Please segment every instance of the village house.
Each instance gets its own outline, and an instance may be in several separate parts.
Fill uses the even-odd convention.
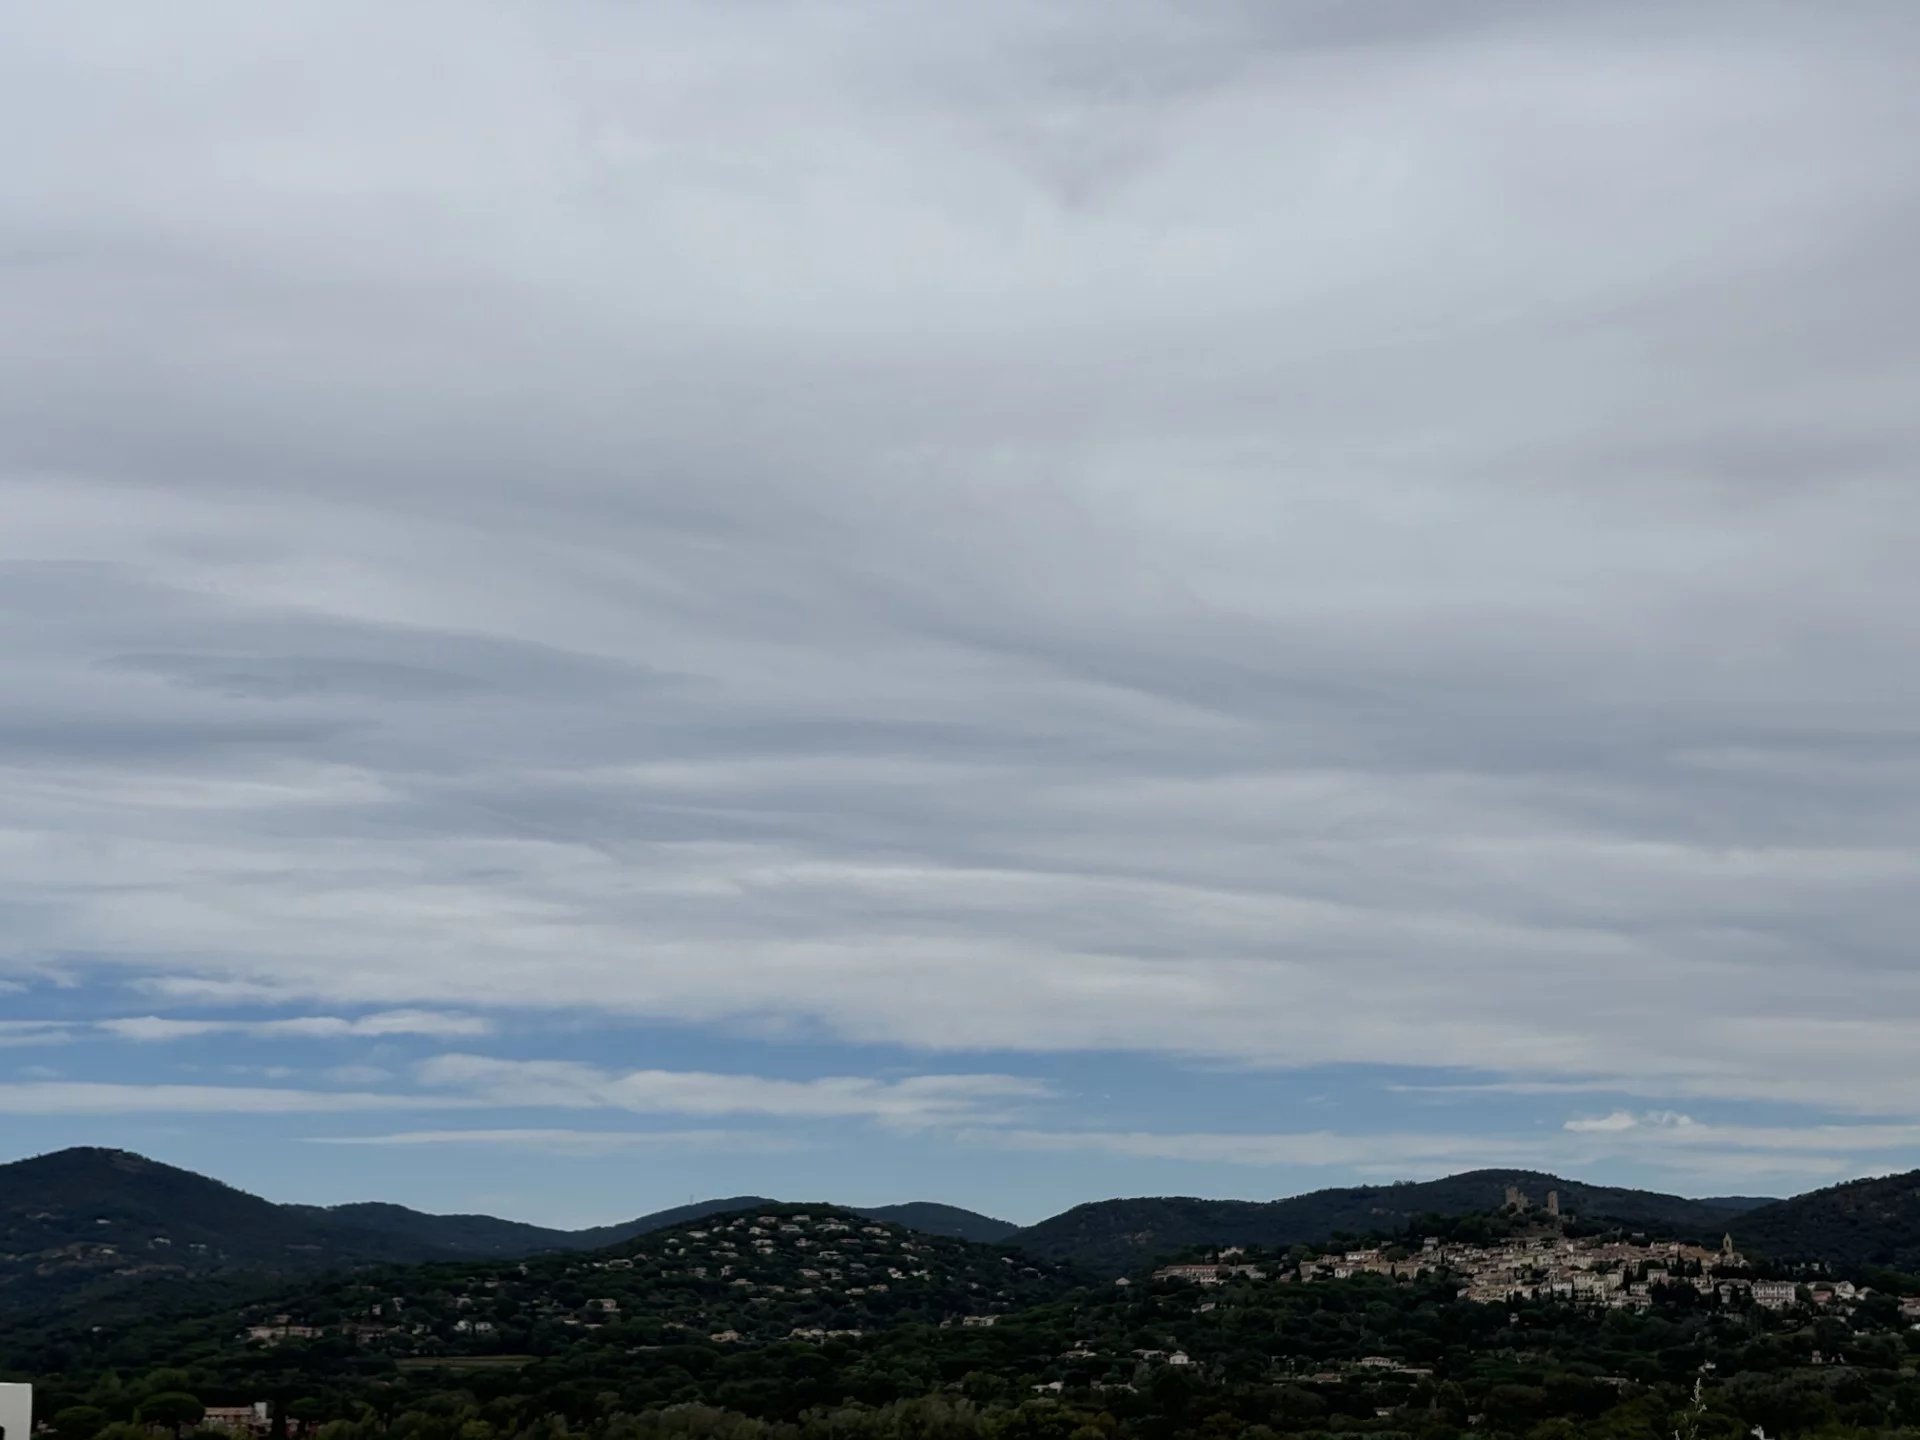
[[[1222,1284],[1237,1276],[1256,1280],[1265,1278],[1266,1272],[1257,1265],[1206,1263],[1202,1264],[1180,1264],[1165,1266],[1154,1272],[1153,1279],[1208,1285]]]
[[[264,1434],[271,1428],[271,1417],[268,1402],[260,1401],[251,1405],[235,1406],[207,1406],[200,1424],[206,1429]]]
[[[269,1324],[248,1327],[245,1333],[249,1341],[276,1344],[284,1340],[317,1338],[324,1332],[318,1327],[288,1323],[287,1317],[281,1316]]]

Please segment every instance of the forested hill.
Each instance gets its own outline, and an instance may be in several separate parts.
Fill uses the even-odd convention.
[[[1012,1223],[953,1206],[929,1202],[908,1202],[878,1207],[841,1207],[866,1218],[900,1225],[929,1234],[986,1243],[1003,1242],[1019,1228]],[[545,1247],[583,1249],[600,1248],[642,1235],[713,1215],[790,1203],[763,1196],[737,1196],[697,1202],[652,1213],[621,1224],[565,1233],[562,1244]]]
[[[430,1215],[392,1204],[277,1205],[202,1176],[121,1151],[80,1147],[0,1167],[0,1305],[19,1313],[67,1300],[202,1275],[297,1271],[446,1258],[483,1258],[595,1249],[710,1215],[777,1204],[764,1196],[733,1196],[659,1211],[616,1225],[567,1232],[481,1215]],[[1024,1230],[974,1212],[929,1202],[854,1209],[857,1214],[939,1236],[1017,1245],[1040,1258],[1077,1261],[1114,1274],[1167,1254],[1203,1245],[1313,1243],[1344,1231],[1357,1233],[1399,1228],[1419,1214],[1458,1214],[1497,1208],[1514,1185],[1540,1203],[1554,1189],[1570,1212],[1709,1237],[1730,1224],[1773,1248],[1813,1254],[1831,1236],[1844,1241],[1846,1258],[1900,1257],[1919,1229],[1867,1189],[1856,1204],[1833,1192],[1802,1210],[1739,1197],[1702,1200],[1584,1184],[1536,1172],[1480,1171],[1417,1184],[1331,1189],[1273,1202],[1164,1198],[1113,1200],[1083,1205]],[[1891,1223],[1889,1235],[1868,1233]]]
[[[775,1204],[761,1197],[730,1197],[645,1215],[619,1225],[581,1231],[563,1231],[481,1215],[432,1215],[391,1204],[369,1203],[325,1207],[271,1202],[198,1174],[123,1151],[83,1146],[0,1166],[0,1311],[15,1319],[74,1303],[155,1291],[210,1276],[253,1276],[456,1258],[506,1257],[595,1249],[708,1215]],[[988,1241],[1000,1239],[1015,1228],[1006,1222],[953,1207],[923,1202],[874,1208],[860,1213],[942,1236]]]
[[[276,1207],[294,1216],[307,1216],[334,1231],[345,1230],[382,1235],[411,1249],[410,1258],[425,1258],[438,1254],[464,1256],[518,1256],[550,1249],[585,1248],[574,1233],[480,1214],[428,1214],[395,1204],[364,1202],[325,1207],[293,1204]]]
[[[988,1244],[1009,1242],[1019,1228],[1011,1223],[957,1207],[930,1202],[908,1202],[902,1204],[858,1209],[856,1213],[881,1222],[901,1225],[921,1233]]]
[[[1736,1232],[1743,1247],[1753,1253],[1786,1259],[1816,1259],[1842,1265],[1878,1265],[1920,1274],[1920,1170],[1847,1182],[1759,1208],[1739,1218]]]
[[[1156,1257],[1199,1247],[1231,1245],[1280,1247],[1324,1242],[1340,1233],[1360,1234],[1396,1230],[1423,1215],[1455,1215],[1501,1208],[1509,1186],[1521,1190],[1537,1207],[1555,1190],[1565,1211],[1681,1235],[1715,1235],[1740,1216],[1736,1206],[1643,1191],[1589,1185],[1538,1172],[1482,1170],[1427,1182],[1327,1189],[1269,1203],[1180,1197],[1120,1199],[1084,1204],[1015,1234],[1012,1242],[1037,1256],[1080,1263],[1110,1275],[1130,1270]]]
[[[1695,1203],[1733,1213],[1745,1213],[1775,1204],[1780,1203],[1777,1197],[1743,1196],[1716,1196],[1714,1197],[1702,1197]]]
[[[566,1245],[551,1248],[599,1249],[618,1244],[638,1236],[715,1215],[779,1203],[768,1196],[745,1195],[699,1201],[650,1213],[626,1222],[569,1232]]]
[[[546,1355],[608,1347],[621,1354],[667,1345],[750,1344],[857,1337],[905,1325],[936,1326],[1012,1314],[1059,1298],[1088,1283],[1084,1273],[1009,1250],[919,1232],[830,1207],[771,1205],[738,1213],[703,1217],[602,1250],[533,1256],[519,1261],[432,1262],[290,1278],[237,1304],[212,1306],[200,1314],[100,1328],[78,1320],[0,1339],[0,1367],[60,1368],[96,1351],[111,1364],[192,1355],[238,1357],[284,1347],[287,1357],[350,1354],[404,1363],[471,1357]]]
[[[833,1207],[774,1204],[687,1221],[604,1250],[535,1256],[519,1262],[469,1262],[369,1272],[291,1288],[260,1308],[253,1321],[276,1313],[322,1329],[350,1327],[358,1344],[397,1354],[546,1352],[599,1328],[608,1339],[631,1344],[670,1343],[680,1336],[737,1336],[742,1342],[784,1340],[797,1332],[869,1332],[907,1323],[929,1324],[1006,1314],[1057,1298],[1086,1280],[1079,1271],[998,1247],[938,1236]]]
[[[207,1178],[118,1150],[72,1149],[0,1167],[0,1311],[24,1312],[74,1293],[95,1292],[113,1285],[234,1270],[294,1270],[416,1258],[420,1247],[404,1237],[294,1207],[280,1206]]]
[[[1248,1250],[1209,1285],[1172,1277],[1079,1285],[1072,1274],[1010,1252],[917,1234],[840,1211],[774,1207],[695,1221],[603,1252],[385,1269],[285,1283],[275,1294],[194,1316],[41,1333],[0,1349],[0,1367],[35,1382],[58,1440],[148,1440],[217,1406],[262,1406],[271,1417],[258,1433],[318,1440],[1207,1440],[1573,1440],[1770,1435],[1786,1440],[1920,1439],[1920,1387],[1899,1294],[1806,1290],[1798,1303],[1769,1310],[1733,1281],[1670,1269],[1694,1263],[1662,1246],[1660,1263],[1598,1254],[1623,1242],[1619,1232],[1592,1238],[1586,1265],[1563,1252],[1571,1227],[1510,1214],[1453,1217],[1432,1238],[1456,1248],[1437,1275],[1397,1269],[1428,1250],[1417,1231],[1362,1273],[1298,1275],[1288,1254]],[[1462,1294],[1461,1275],[1490,1261],[1505,1280],[1571,1270],[1617,1278],[1618,1303],[1511,1297],[1482,1304]],[[1522,1247],[1474,1258],[1475,1246]]]

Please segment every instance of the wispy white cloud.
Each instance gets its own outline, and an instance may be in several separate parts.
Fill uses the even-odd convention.
[[[470,1108],[475,1103],[462,1097],[256,1087],[167,1084],[133,1084],[64,1080],[0,1085],[0,1113],[19,1115],[111,1115],[128,1113],[277,1114]]]
[[[1668,1129],[1695,1129],[1693,1120],[1687,1115],[1670,1111],[1651,1111],[1637,1114],[1629,1111],[1617,1110],[1604,1115],[1572,1118],[1563,1123],[1563,1129],[1571,1133],[1621,1133],[1649,1128]]]
[[[985,1119],[1014,1106],[1044,1098],[1052,1092],[1042,1081],[1006,1074],[929,1074],[889,1080],[858,1076],[833,1076],[796,1080],[744,1074],[655,1070],[617,1072],[573,1061],[526,1061],[457,1054],[422,1061],[416,1072],[422,1084],[455,1089],[497,1105],[523,1107],[598,1108],[697,1115],[759,1114],[818,1119],[854,1117],[908,1124]]]
[[[1809,1151],[1833,1154],[1920,1150],[1920,1124],[1833,1123],[1808,1125],[1721,1124],[1698,1121],[1687,1115],[1664,1111],[1639,1113],[1616,1111],[1603,1116],[1574,1118],[1563,1123],[1563,1130],[1594,1142],[1613,1142],[1624,1147],[1668,1147],[1774,1151]]]
[[[1579,1177],[1596,1165],[1627,1160],[1671,1188],[1698,1193],[1728,1180],[1763,1181],[1789,1189],[1808,1179],[1830,1179],[1875,1168],[1869,1157],[1901,1150],[1920,1152],[1920,1125],[1832,1125],[1800,1127],[1713,1125],[1676,1112],[1620,1112],[1568,1120],[1557,1133],[1396,1131],[1392,1132],[1178,1132],[1005,1128],[961,1132],[973,1143],[1030,1152],[1090,1151],[1124,1158],[1190,1164],[1344,1169],[1356,1175],[1387,1179],[1419,1178],[1464,1169],[1496,1166],[1547,1169]]]
[[[1704,1194],[1733,1184],[1757,1186],[1765,1193],[1783,1197],[1816,1185],[1828,1184],[1869,1173],[1877,1167],[1865,1165],[1856,1157],[1844,1154],[1788,1153],[1705,1149],[1693,1152],[1649,1156],[1646,1163],[1650,1172],[1661,1179],[1666,1188],[1693,1194]]]
[[[1783,1071],[1768,1069],[1756,1055],[1748,1065],[1724,1068],[1714,1073],[1676,1072],[1651,1064],[1643,1074],[1612,1073],[1561,1078],[1516,1078],[1387,1084],[1390,1093],[1459,1100],[1495,1095],[1535,1097],[1589,1095],[1672,1102],[1760,1102],[1819,1108],[1868,1118],[1904,1114],[1904,1061],[1861,1051],[1847,1068],[1795,1066]]]
[[[349,1018],[334,1016],[307,1016],[266,1019],[188,1019],[152,1016],[113,1018],[93,1022],[93,1028],[126,1039],[148,1042],[180,1041],[216,1035],[241,1035],[258,1038],[324,1039],[420,1036],[443,1038],[484,1036],[493,1032],[495,1022],[483,1016],[416,1010],[396,1010]]]
[[[44,1021],[0,1021],[0,1048],[63,1044],[71,1039],[71,1028],[62,1022]]]
[[[863,1119],[904,1126],[992,1122],[1053,1093],[1043,1082],[1001,1074],[932,1074],[886,1080],[848,1075],[791,1080],[746,1074],[653,1070],[618,1072],[569,1061],[515,1061],[472,1055],[444,1055],[418,1064],[415,1075],[426,1091],[323,1090],[303,1087],[126,1083],[70,1080],[0,1085],[0,1112],[22,1114],[110,1114],[119,1111],[199,1113],[285,1113],[376,1110],[508,1108],[595,1110],[714,1116],[763,1115],[798,1120]],[[336,1084],[373,1084],[390,1077],[379,1067],[352,1065],[319,1071],[317,1077]],[[491,1129],[460,1134],[529,1133]]]
[[[809,1142],[800,1135],[760,1131],[711,1129],[632,1132],[567,1129],[516,1128],[510,1129],[440,1130],[398,1132],[378,1135],[306,1137],[306,1143],[343,1146],[398,1147],[472,1146],[524,1150],[575,1156],[597,1156],[641,1150],[676,1149],[754,1153],[786,1153],[808,1148]]]
[[[968,1139],[1003,1148],[1039,1152],[1094,1151],[1111,1155],[1157,1160],[1261,1166],[1323,1166],[1420,1165],[1443,1162],[1460,1167],[1513,1163],[1539,1155],[1538,1146],[1520,1138],[1471,1134],[1294,1132],[1266,1133],[1097,1131],[1017,1129],[969,1131]]]
[[[345,1085],[375,1085],[390,1081],[396,1078],[391,1070],[381,1066],[368,1064],[346,1064],[326,1068],[320,1075],[330,1083]]]

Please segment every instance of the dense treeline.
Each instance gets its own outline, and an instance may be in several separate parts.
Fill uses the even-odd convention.
[[[1558,1194],[1564,1209],[1610,1223],[1652,1228],[1671,1234],[1715,1239],[1754,1202],[1743,1200],[1707,1201],[1623,1188],[1595,1186],[1533,1171],[1481,1170],[1429,1181],[1325,1189],[1280,1200],[1261,1202],[1183,1197],[1116,1199],[1077,1206],[1014,1235],[1013,1242],[1036,1256],[1082,1264],[1115,1276],[1159,1257],[1192,1247],[1234,1245],[1272,1247],[1320,1243],[1340,1234],[1404,1230],[1424,1215],[1485,1213],[1501,1208],[1511,1188],[1542,1205],[1549,1190]]]
[[[1753,1249],[1785,1258],[1816,1259],[1844,1267],[1885,1266],[1920,1272],[1920,1171],[1847,1182],[1757,1210],[1739,1221],[1742,1243]]]
[[[417,1266],[313,1279],[292,1290],[136,1321],[124,1314],[18,1336],[0,1362],[36,1384],[59,1440],[192,1439],[208,1408],[266,1404],[272,1440],[623,1440],[674,1436],[780,1440],[1043,1436],[1069,1440],[1171,1440],[1177,1436],[1526,1437],[1710,1438],[1920,1434],[1920,1332],[1907,1328],[1895,1295],[1918,1288],[1908,1276],[1864,1276],[1882,1289],[1830,1308],[1771,1312],[1678,1282],[1653,1284],[1645,1311],[1544,1302],[1469,1304],[1449,1276],[1396,1281],[1374,1274],[1311,1284],[1245,1276],[1220,1285],[1094,1280],[1007,1251],[872,1225],[841,1212],[781,1208],[743,1217],[715,1217],[595,1255]],[[1525,1215],[1493,1213],[1419,1220],[1414,1232],[1460,1242],[1495,1242],[1538,1225]],[[1273,1277],[1314,1252],[1302,1246],[1241,1256]]]
[[[268,1202],[215,1180],[124,1151],[79,1146],[0,1166],[0,1325],[28,1325],[63,1314],[132,1314],[194,1302],[207,1287],[234,1290],[279,1276],[379,1265],[453,1259],[501,1259],[600,1249],[717,1214],[776,1206],[780,1202],[749,1196],[710,1200],[588,1230],[562,1231],[479,1215],[432,1215],[389,1204],[353,1204],[331,1207]],[[859,1210],[858,1215],[939,1236],[992,1243],[1005,1239],[1016,1228],[1003,1221],[943,1204],[914,1202]]]
[[[198,1323],[71,1340],[57,1374],[42,1373],[43,1402],[64,1440],[132,1440],[124,1425],[191,1428],[194,1406],[270,1402],[278,1432],[328,1440],[547,1440],[563,1432],[615,1440],[645,1436],[1102,1436],[1377,1434],[1439,1440],[1468,1433],[1553,1440],[1563,1436],[1741,1436],[1760,1424],[1770,1436],[1920,1433],[1920,1377],[1891,1301],[1868,1300],[1849,1318],[1706,1308],[1688,1287],[1669,1287],[1646,1314],[1547,1305],[1487,1306],[1457,1302],[1449,1288],[1363,1278],[1315,1287],[1244,1281],[1213,1289],[1174,1285],[1087,1289],[980,1329],[908,1325],[875,1335],[805,1344],[634,1343],[631,1334],[600,1333],[541,1354],[418,1367],[336,1337],[270,1347],[239,1345]],[[1191,1364],[1167,1363],[1176,1348]]]

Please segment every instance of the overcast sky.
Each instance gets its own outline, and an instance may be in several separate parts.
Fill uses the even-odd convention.
[[[1693,1193],[1775,1193],[1920,1164],[1920,487],[1919,7],[1906,0],[1344,0],[907,3],[105,0],[0,11],[0,635],[0,1160],[76,1142],[128,1145],[284,1198],[383,1199],[586,1224],[716,1192],[873,1202],[936,1197],[1024,1219],[1112,1193],[1255,1195],[1509,1163]]]

